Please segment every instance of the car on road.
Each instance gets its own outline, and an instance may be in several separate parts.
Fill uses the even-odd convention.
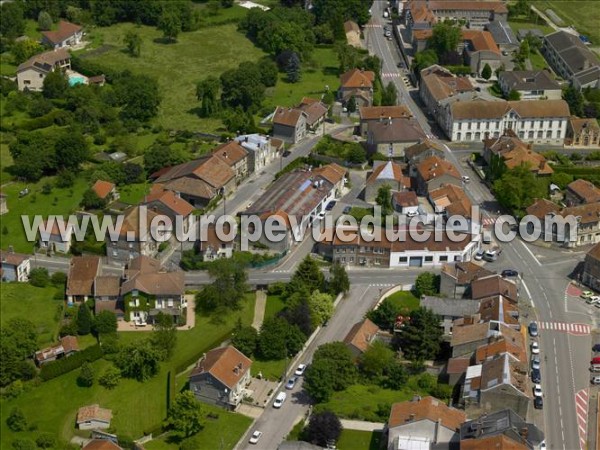
[[[352,208],[353,207],[349,205],[345,207],[344,206],[343,213],[344,214],[349,214]]]
[[[580,295],[581,298],[586,299],[590,298],[590,297],[594,296],[594,293],[591,291],[583,291]]]
[[[497,250],[486,250],[483,257],[485,261],[492,262],[497,260],[499,254]]]
[[[533,369],[531,372],[531,376],[532,382],[537,383],[541,383],[541,371],[538,369]]]
[[[595,344],[592,348],[593,351],[596,352],[600,352],[600,343],[596,343],[598,344]]]
[[[543,393],[542,388],[540,384],[535,384],[533,390],[534,396],[537,397],[542,397],[543,395]]]
[[[480,261],[483,259],[484,255],[484,250],[478,250],[475,255],[474,258],[475,260]]]
[[[535,337],[539,336],[538,335],[538,327],[536,322],[531,322],[528,327],[529,332],[530,336]]]
[[[596,385],[600,384],[600,376],[596,376],[592,377],[590,381],[591,381],[592,384]]]
[[[418,211],[409,211],[406,213],[407,217],[414,217],[418,215],[419,214]]]
[[[501,276],[506,278],[507,277],[517,277],[519,272],[513,269],[506,269],[501,272]]]
[[[293,377],[289,379],[285,385],[285,388],[289,390],[293,389],[294,388],[297,381],[297,377]]]
[[[287,394],[284,392],[280,392],[276,397],[273,403],[273,407],[276,408],[281,408],[287,397]]]
[[[586,303],[591,305],[596,303],[600,302],[600,296],[590,296],[586,301]]]
[[[468,183],[470,181],[470,177],[466,175],[463,175],[461,178],[464,183]]]
[[[331,211],[335,206],[337,202],[334,200],[332,200],[326,205],[325,210],[327,211]]]
[[[304,373],[307,367],[307,365],[305,364],[300,364],[297,368],[294,373],[297,376],[302,376]]]
[[[291,153],[291,151],[287,150],[285,150],[282,154],[282,155],[284,158],[290,155]]]
[[[263,433],[260,431],[257,430],[253,432],[249,440],[249,443],[252,444],[257,444],[261,437]]]
[[[534,408],[537,409],[543,409],[543,398],[541,397],[535,397],[534,400]]]
[[[531,345],[531,353],[535,355],[539,354],[540,352],[539,344],[536,342],[532,342]]]

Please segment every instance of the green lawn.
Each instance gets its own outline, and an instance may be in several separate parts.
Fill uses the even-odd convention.
[[[337,443],[337,448],[340,450],[379,450],[382,433],[378,431],[375,432],[352,430],[343,430]]]
[[[365,385],[357,384],[351,386],[346,390],[334,393],[328,402],[320,404],[315,407],[315,411],[329,410],[344,418],[364,420],[378,422],[383,422],[389,414],[391,404],[404,401],[409,400],[416,394],[422,394],[422,392],[412,391],[408,386],[399,391],[387,389],[374,385]]]
[[[62,306],[62,302],[54,299],[56,288],[52,287],[40,288],[34,287],[27,283],[3,283],[1,287],[0,308],[0,319],[2,324],[13,318],[25,318],[32,321],[36,325],[38,334],[38,342],[40,347],[54,342],[58,330],[57,311]],[[35,314],[30,313],[35,310]]]
[[[8,182],[13,179],[12,175],[6,171],[6,168],[13,164],[13,159],[9,151],[9,147],[7,143],[0,142],[0,184],[4,184]]]
[[[518,20],[509,20],[509,24],[516,36],[519,30],[524,29],[534,29],[536,28],[540,30],[545,34],[550,33],[554,31],[551,27],[547,25],[539,18],[538,23],[532,22],[525,22]]]
[[[548,65],[546,61],[542,55],[538,52],[537,51],[533,51],[532,53],[531,51],[529,58],[532,64],[533,69],[536,70],[542,70],[548,67]]]
[[[97,28],[90,34],[104,44],[98,49],[82,53],[92,60],[115,70],[130,70],[135,73],[144,73],[158,78],[163,98],[156,122],[169,129],[177,129],[215,131],[221,126],[220,119],[200,119],[195,112],[198,102],[195,96],[195,86],[197,82],[210,75],[220,76],[223,71],[236,67],[242,61],[255,61],[264,54],[236,29],[236,24],[206,27],[194,32],[180,34],[176,44],[163,44],[154,41],[163,35],[153,27],[117,24],[110,27]],[[123,50],[122,36],[130,29],[134,29],[143,38],[141,57],[135,58],[127,55]]]
[[[312,55],[312,62],[303,63],[302,77],[299,83],[287,83],[285,74],[280,74],[278,83],[275,87],[267,90],[267,97],[264,104],[271,107],[282,106],[290,106],[297,105],[303,96],[318,98],[325,92],[325,86],[329,86],[331,90],[336,90],[339,86],[338,62],[336,54],[333,48],[315,48]]]
[[[558,0],[536,0],[531,3],[545,14],[547,9],[550,9],[564,21],[564,25],[556,24],[562,26],[573,26],[579,32],[589,37],[595,47],[600,45],[600,4],[596,1]]]
[[[120,186],[119,185],[118,189],[120,196],[119,201],[130,204],[138,204],[150,190],[151,185],[147,183],[138,183],[130,185]]]
[[[117,433],[137,438],[141,436],[144,431],[160,425],[166,414],[166,396],[168,371],[199,357],[208,350],[218,345],[229,336],[239,317],[245,325],[251,323],[254,309],[254,295],[249,295],[241,310],[230,314],[219,323],[206,316],[197,316],[195,329],[179,332],[175,354],[171,360],[161,365],[160,373],[144,384],[133,380],[122,379],[118,387],[111,391],[95,385],[91,388],[80,388],[76,386],[77,370],[45,383],[31,387],[17,399],[0,401],[1,418],[2,422],[0,448],[9,448],[9,444],[16,436],[6,428],[5,419],[15,405],[23,410],[26,417],[37,424],[39,432],[44,431],[59,435],[66,441],[73,435],[76,410],[84,404],[98,403],[113,410],[113,424]],[[219,448],[221,438],[218,433],[230,425],[221,425],[219,421],[229,415],[223,414],[218,421],[208,424],[200,436],[206,446],[201,448]],[[223,436],[225,445],[224,449],[231,448],[249,424],[249,419],[237,415],[224,423],[230,423],[234,432],[229,436]],[[146,338],[150,332],[129,332],[120,334],[121,342],[126,343]],[[97,372],[102,372],[109,362],[101,360],[93,364]],[[182,389],[187,382],[187,378],[181,375],[176,381],[178,390]],[[23,436],[35,436],[35,433],[17,433]]]
[[[252,422],[251,418],[238,414],[225,411],[223,409],[210,405],[203,405],[203,410],[208,413],[218,414],[218,419],[207,418],[203,430],[193,439],[199,448],[212,449],[232,449],[246,431]],[[148,450],[176,450],[179,448],[178,444],[168,442],[168,437],[166,437],[151,441],[143,446]]]
[[[282,298],[278,295],[268,295],[265,310],[265,314],[264,318],[267,319],[273,317],[278,313],[285,307],[285,303]]]
[[[402,308],[402,313],[407,314],[419,307],[420,303],[419,299],[413,295],[410,291],[400,291],[390,295],[387,299],[395,305]]]
[[[281,360],[267,361],[253,360],[252,369],[252,375],[257,375],[260,371],[263,377],[272,381],[276,381],[280,379],[286,368],[286,359]]]
[[[22,222],[21,215],[29,216],[32,221],[34,215],[41,215],[45,218],[49,215],[69,215],[77,211],[84,192],[89,186],[85,180],[78,178],[72,188],[53,188],[51,193],[47,195],[42,193],[42,187],[46,184],[54,185],[54,177],[46,177],[36,183],[29,183],[15,182],[1,189],[7,195],[8,213],[2,216],[2,226],[7,228],[8,234],[0,234],[1,248],[6,249],[11,244],[16,252],[32,253],[34,242],[27,241]],[[19,192],[26,187],[30,190],[30,194],[19,199]]]

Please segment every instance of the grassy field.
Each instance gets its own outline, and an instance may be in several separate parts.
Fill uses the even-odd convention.
[[[151,185],[147,183],[138,183],[130,185],[123,186],[118,188],[120,196],[119,201],[130,204],[137,204],[143,199],[144,195],[150,191]]]
[[[382,436],[382,432],[375,432],[352,430],[343,430],[337,443],[337,448],[340,450],[378,450],[380,447],[380,443]]]
[[[28,419],[37,424],[38,432],[44,431],[59,435],[64,440],[70,439],[74,431],[74,419],[77,409],[85,404],[98,403],[105,407],[111,408],[113,412],[113,424],[117,433],[137,438],[147,430],[160,425],[166,414],[166,396],[168,372],[200,356],[204,352],[216,346],[229,336],[239,317],[245,325],[251,323],[254,309],[254,296],[250,294],[240,310],[230,314],[222,321],[217,323],[209,317],[198,315],[196,321],[196,326],[193,330],[179,332],[176,350],[172,360],[162,364],[159,374],[144,384],[128,379],[122,379],[118,387],[112,390],[107,390],[95,384],[92,388],[81,388],[76,385],[77,370],[37,386],[28,386],[28,390],[15,400],[0,400],[0,406],[2,423],[0,430],[0,448],[7,448],[16,435],[34,437],[37,432],[13,433],[8,430],[5,423],[6,418],[14,406],[21,408]],[[243,416],[230,419],[224,413],[217,422],[207,425],[201,436],[207,448],[219,448],[221,439],[218,433],[226,428],[219,421],[226,418],[234,430],[231,438],[224,437],[226,445],[224,449],[231,448],[250,422]],[[149,332],[120,333],[121,342],[126,343],[142,339],[148,336]],[[102,372],[109,362],[101,360],[93,364],[97,373]],[[182,376],[177,378],[177,390],[183,389],[188,379]]]
[[[2,283],[2,293],[0,301],[0,319],[2,324],[13,318],[26,318],[31,321],[36,325],[38,334],[38,342],[40,347],[54,342],[58,330],[57,313],[58,308],[62,306],[61,302],[53,299],[57,288],[52,287],[40,288],[34,287],[26,283]],[[35,310],[35,314],[30,313]]]
[[[268,295],[265,310],[265,314],[264,318],[267,319],[273,317],[278,313],[285,307],[285,303],[279,295]]]
[[[252,375],[257,375],[260,371],[263,377],[272,381],[276,381],[280,379],[286,368],[286,359],[281,360],[267,361],[253,360],[252,369]]]
[[[285,74],[280,74],[278,83],[275,87],[267,89],[267,95],[264,105],[274,107],[278,106],[290,106],[297,105],[303,96],[318,98],[325,92],[325,87],[329,86],[331,90],[336,90],[339,86],[338,64],[339,65],[335,51],[331,48],[317,48],[313,51],[312,58],[312,63],[303,63],[302,77],[299,83],[291,83],[287,82]]]
[[[542,70],[548,67],[548,65],[546,61],[542,55],[538,52],[537,51],[533,51],[532,53],[531,51],[529,58],[531,62],[532,66],[534,70]]]
[[[514,20],[509,20],[509,24],[516,36],[519,30],[524,29],[534,29],[536,28],[540,30],[545,34],[551,33],[554,30],[550,26],[546,25],[540,18],[538,23],[532,22],[525,22]]]
[[[218,119],[202,119],[198,117],[195,110],[199,105],[195,95],[195,86],[197,82],[210,75],[218,76],[225,70],[236,67],[242,61],[255,61],[265,54],[236,30],[236,24],[206,27],[194,32],[181,33],[176,44],[163,44],[155,41],[162,36],[161,32],[152,27],[118,24],[110,27],[93,29],[91,33],[92,38],[103,43],[100,48],[82,53],[86,57],[107,67],[117,70],[130,70],[135,73],[143,73],[158,78],[163,98],[157,120],[164,128],[210,131],[215,131],[222,125]],[[141,57],[137,58],[129,56],[123,51],[124,47],[122,40],[125,33],[132,28],[142,37]]]
[[[7,200],[9,212],[2,216],[2,226],[7,228],[8,234],[2,234],[0,240],[1,248],[6,249],[11,244],[16,252],[32,253],[34,243],[27,240],[20,215],[26,215],[30,217],[34,214],[41,215],[45,218],[50,214],[67,215],[76,212],[84,191],[89,187],[86,181],[78,178],[72,188],[59,188],[53,187],[51,193],[47,195],[42,193],[42,187],[46,184],[54,185],[54,177],[47,177],[36,183],[29,183],[15,182],[7,186],[3,187],[2,191],[8,196]],[[26,187],[30,190],[30,194],[19,199],[19,192]]]
[[[9,148],[8,144],[0,143],[0,184],[4,184],[8,182],[13,179],[12,175],[6,171],[6,168],[13,164],[13,159],[9,152]]]
[[[407,314],[419,307],[420,303],[418,298],[414,296],[411,292],[407,291],[399,291],[386,298],[393,303],[401,308],[403,313]]]
[[[416,392],[410,392],[408,389],[399,391],[387,389],[374,385],[357,385],[350,386],[347,390],[334,393],[328,402],[320,404],[314,408],[316,411],[329,410],[344,418],[365,420],[378,422],[382,421],[376,411],[381,407],[386,410],[385,415],[389,413],[389,408],[392,403],[410,400]]]
[[[564,24],[556,24],[560,26],[572,26],[579,32],[589,37],[595,47],[600,45],[600,4],[597,0],[589,1],[565,0],[536,0],[531,3],[545,14],[547,9],[550,9],[564,21]]]

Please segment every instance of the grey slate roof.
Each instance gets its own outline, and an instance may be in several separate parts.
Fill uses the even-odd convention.
[[[442,316],[463,317],[461,316],[476,314],[479,309],[479,302],[471,299],[457,299],[443,298],[431,296],[423,296],[420,301],[420,305],[430,310],[436,314]]]
[[[542,39],[544,38],[544,34],[541,30],[536,28],[531,28],[533,29],[522,29],[518,30],[517,35],[519,40],[521,41],[530,34],[535,37]]]
[[[460,428],[460,440],[473,439],[487,437],[503,434],[518,442],[522,443],[530,447],[535,447],[541,443],[544,439],[544,433],[533,424],[527,422],[511,409],[507,409],[498,411],[464,423]],[[527,429],[527,437],[526,442],[520,435],[520,430]]]
[[[502,83],[506,83],[510,90],[535,90],[537,89],[550,90],[554,89],[559,90],[561,89],[560,84],[551,78],[547,71],[543,70],[525,70],[523,71],[504,71],[499,74],[499,81]]]
[[[514,33],[510,27],[507,22],[499,20],[495,20],[486,25],[487,30],[491,33],[493,37],[497,44],[502,45],[510,44],[511,45],[518,45],[517,39]]]
[[[582,85],[584,80],[592,81],[600,77],[600,59],[584,45],[578,37],[564,31],[559,31],[545,36],[546,43],[553,48],[560,56],[568,67],[575,78],[577,78]]]

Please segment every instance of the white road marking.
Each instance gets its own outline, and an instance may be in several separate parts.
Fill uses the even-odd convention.
[[[518,242],[522,243],[521,244],[530,255],[535,261],[537,264],[537,265],[541,266],[542,265],[538,259],[537,258],[525,244],[521,241],[516,241]]]
[[[535,307],[535,305],[533,299],[529,290],[525,282],[522,279],[522,283],[524,288],[527,293],[527,295],[530,300],[532,307],[536,308]]]

